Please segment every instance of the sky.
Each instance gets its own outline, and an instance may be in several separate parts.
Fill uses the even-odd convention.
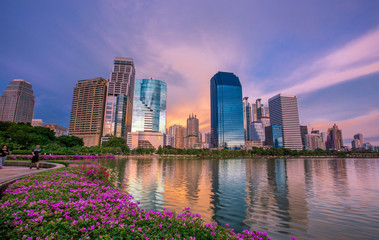
[[[253,103],[258,97],[267,105],[268,99],[279,93],[296,95],[298,99],[300,124],[325,132],[335,123],[342,129],[344,142],[348,147],[354,134],[362,133],[367,141],[379,146],[379,1],[344,0],[290,1],[208,1],[204,0],[128,1],[119,0],[105,1],[87,0],[43,1],[1,0],[0,8],[0,92],[14,79],[25,79],[32,84],[36,100],[34,118],[66,127],[69,126],[73,89],[78,80],[99,77],[109,78],[114,57],[130,57],[134,59],[137,78],[153,78],[165,81],[168,85],[167,110],[167,127],[176,124],[184,125],[189,114],[194,113],[199,119],[201,132],[210,131],[210,78],[219,71],[234,72],[241,81],[244,95]]]

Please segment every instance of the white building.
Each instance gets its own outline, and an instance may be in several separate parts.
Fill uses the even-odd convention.
[[[326,149],[325,142],[322,141],[322,138],[320,134],[318,133],[311,133],[306,135],[305,134],[306,148],[308,150],[312,150],[321,149],[325,150]]]
[[[265,129],[264,125],[260,122],[254,122],[252,123],[251,123],[249,128],[250,132],[250,137],[251,141],[256,141],[265,142]]]
[[[31,126],[35,127],[39,126],[37,127],[44,127],[45,124],[44,123],[42,119],[32,119]]]

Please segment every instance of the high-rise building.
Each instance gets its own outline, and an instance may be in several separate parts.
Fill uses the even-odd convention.
[[[166,108],[167,86],[165,82],[158,80],[153,79],[136,79],[134,95],[132,132],[156,132],[165,133],[166,129]]]
[[[186,147],[189,148],[194,148],[194,145],[199,142],[199,119],[196,118],[196,115],[192,115],[194,114],[188,116],[190,117],[187,120],[186,139]]]
[[[258,120],[258,122],[262,123],[264,127],[264,128],[268,126],[270,126],[270,118],[268,117],[262,116],[264,117],[260,117]]]
[[[46,124],[45,127],[50,129],[50,130],[54,131],[56,137],[58,137],[66,135],[67,131],[68,130],[64,127],[54,124]]]
[[[232,73],[222,72],[217,72],[212,78],[210,82],[211,108],[211,123],[212,143],[213,147],[220,148],[239,148],[244,145],[244,130],[243,119],[242,92],[242,88],[238,77]]]
[[[249,129],[251,121],[251,107],[249,102],[248,101],[248,97],[244,97],[243,100],[243,114],[244,130],[245,142],[250,140],[250,133]]]
[[[352,145],[352,149],[360,149],[362,147],[361,143],[359,139],[353,139],[351,143]]]
[[[83,139],[85,146],[92,146],[99,145],[102,133],[106,97],[108,80],[101,78],[93,78],[95,79],[90,79],[78,81],[74,89],[70,121],[69,134]]]
[[[114,136],[126,138],[126,133],[131,131],[133,108],[133,102],[135,78],[135,70],[134,63],[132,58],[115,57],[113,64],[113,70],[110,75],[110,79],[108,85],[108,89],[104,117],[103,136]]]
[[[317,131],[313,131],[310,133],[305,135],[305,148],[308,150],[313,150],[320,149],[325,150],[326,148],[325,143],[322,139],[321,134]]]
[[[364,139],[363,134],[359,133],[354,135],[354,140],[359,140],[359,142],[357,148],[358,148],[362,147],[365,142],[364,143]]]
[[[35,127],[39,126],[37,127],[44,127],[45,124],[44,123],[42,119],[32,119],[31,126]]]
[[[283,143],[282,126],[278,125],[271,125],[266,127],[265,128],[265,136],[266,144],[267,146],[271,146],[275,148],[283,148]]]
[[[175,124],[169,128],[169,135],[171,139],[171,146],[174,148],[179,148],[183,149],[185,148],[186,130],[183,126]]]
[[[342,133],[342,129],[341,131],[335,123],[333,126],[333,127],[328,129],[328,134],[326,144],[326,149],[329,150],[339,150],[343,148],[343,142]]]
[[[210,144],[211,144],[211,133],[205,133],[204,136],[205,139],[204,140],[205,143]]]
[[[264,143],[265,141],[265,126],[260,122],[252,122],[250,125],[250,135],[251,141],[259,141]]]
[[[20,79],[14,79],[7,87],[0,99],[0,121],[5,121],[31,123],[33,118],[34,111],[35,99],[33,92],[32,85],[28,82],[24,80]]]
[[[302,144],[300,132],[299,116],[298,111],[297,96],[290,96],[279,94],[269,99],[269,109],[270,119],[271,125],[278,125],[282,126],[284,148],[288,148],[294,150],[302,150]]]
[[[300,131],[302,143],[303,148],[305,148],[307,146],[306,141],[306,136],[308,133],[308,127],[306,126],[300,126]]]

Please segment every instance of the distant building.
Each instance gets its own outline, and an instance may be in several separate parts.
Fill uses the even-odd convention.
[[[305,148],[308,150],[314,150],[319,149],[326,150],[325,141],[324,143],[320,133],[312,131],[310,134],[306,134],[305,137]]]
[[[203,142],[203,136],[201,132],[199,132],[198,137],[198,141],[199,143]]]
[[[269,99],[269,103],[270,119],[271,125],[278,125],[282,126],[283,140],[284,148],[288,148],[294,150],[302,150],[302,144],[300,132],[299,116],[298,111],[297,96],[290,96],[279,94]]]
[[[205,143],[210,144],[211,144],[211,133],[205,133],[204,138],[205,138],[204,141]]]
[[[196,115],[191,114],[187,120],[186,139],[186,148],[194,148],[194,145],[199,142],[199,119],[196,118]]]
[[[103,123],[108,80],[101,78],[93,78],[95,79],[90,79],[78,81],[74,89],[70,121],[69,134],[83,139],[84,145],[88,147],[99,145],[101,139]]]
[[[333,126],[333,127],[328,129],[328,134],[326,144],[326,149],[329,150],[339,150],[343,148],[343,142],[342,133],[342,129],[341,131],[335,123]]]
[[[270,118],[268,117],[262,116],[264,117],[260,117],[258,120],[258,122],[262,123],[264,127],[270,126]]]
[[[251,107],[249,102],[248,101],[248,97],[244,97],[243,100],[243,115],[244,129],[244,133],[245,141],[246,141],[250,140],[250,134],[249,129],[251,121]]]
[[[34,111],[35,99],[33,92],[32,85],[28,82],[24,80],[20,79],[14,79],[7,87],[0,99],[0,121],[7,121],[19,123],[20,122],[27,123],[31,123],[33,118]]]
[[[44,127],[45,124],[44,123],[42,119],[32,119],[31,126],[35,127],[39,126],[37,127]]]
[[[253,147],[262,148],[263,148],[263,142],[261,141],[247,141],[245,145],[245,149],[247,150],[251,150]]]
[[[212,143],[212,147],[221,148],[241,148],[244,144],[243,108],[241,98],[242,100],[242,88],[238,77],[232,73],[222,72],[217,72],[212,78],[210,82],[211,110],[211,123]]]
[[[46,124],[45,127],[50,129],[50,130],[54,131],[56,137],[58,137],[63,136],[67,134],[67,129],[64,127],[54,124]]]
[[[352,142],[352,148],[354,149],[358,149],[362,148],[364,143],[365,143],[364,141],[363,134],[359,133],[354,135],[354,140]]]
[[[165,142],[165,138],[164,133],[154,132],[129,132],[127,135],[127,144],[131,150],[132,150],[138,147],[143,148],[154,148],[157,150],[160,145],[163,149]]]
[[[169,134],[168,134],[171,139],[171,145],[173,148],[177,148],[184,149],[186,145],[186,128],[180,125],[176,125],[170,126],[169,130]]]
[[[360,142],[363,146],[364,142],[365,144],[363,134],[359,133],[354,135],[354,139],[356,139],[360,140]]]
[[[132,58],[127,58],[115,57],[113,64],[113,70],[111,73],[108,87],[105,111],[104,116],[103,136],[113,136],[126,138],[126,133],[131,131],[133,108],[133,102],[135,78],[135,68]]]
[[[269,146],[276,148],[283,148],[283,139],[282,130],[282,126],[278,125],[271,125],[267,127],[265,127],[265,133],[266,145]]]
[[[251,141],[259,141],[263,143],[264,145],[265,139],[265,128],[263,124],[259,122],[252,122],[250,125],[250,135]]]
[[[166,133],[166,108],[167,88],[167,84],[161,80],[151,79],[136,79],[135,86],[134,96],[132,124],[132,132],[153,132]]]
[[[302,143],[303,148],[307,147],[306,146],[306,136],[308,133],[308,127],[306,126],[300,126],[300,131]]]

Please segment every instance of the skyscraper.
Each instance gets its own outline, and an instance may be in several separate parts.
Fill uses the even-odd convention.
[[[359,140],[359,144],[360,146],[359,147],[363,146],[364,142],[365,144],[363,134],[359,133],[354,135],[354,139],[355,139]]]
[[[107,94],[106,107],[104,115],[104,119],[103,136],[114,136],[126,138],[126,133],[131,131],[133,107],[133,101],[135,78],[135,70],[134,63],[132,58],[127,58],[115,57],[113,65],[113,70],[110,75],[110,80],[108,84],[108,90]]]
[[[135,85],[133,109],[133,115],[132,132],[156,132],[165,133],[166,129],[166,105],[167,89],[167,85],[164,81],[156,80],[151,78],[149,79],[136,79]]]
[[[108,80],[101,78],[93,78],[95,79],[90,79],[78,81],[74,89],[70,122],[69,135],[77,136],[83,139],[85,146],[90,146],[99,145],[102,133],[104,114],[105,103],[107,91]]]
[[[250,125],[250,135],[251,141],[259,141],[264,143],[265,141],[265,126],[260,122],[252,122]]]
[[[199,142],[199,119],[196,118],[196,115],[192,115],[194,114],[188,116],[190,117],[187,120],[186,140],[186,147],[189,148],[194,148],[194,145]]]
[[[211,108],[211,123],[212,143],[213,147],[224,148],[239,148],[244,145],[244,130],[243,119],[242,92],[242,88],[238,77],[232,73],[222,72],[217,72],[212,78],[210,82]]]
[[[0,99],[0,121],[5,121],[31,123],[33,118],[35,101],[35,98],[33,94],[32,85],[28,82],[24,80],[20,79],[14,79],[7,87]]]
[[[244,97],[243,100],[243,114],[244,128],[244,132],[245,142],[250,140],[250,134],[249,129],[251,121],[251,107],[249,102],[248,101],[248,97]]]
[[[271,146],[275,148],[283,148],[283,147],[282,126],[278,125],[272,125],[265,127],[265,135],[266,145]]]
[[[282,126],[284,148],[288,148],[294,150],[302,150],[302,143],[301,139],[300,130],[298,110],[297,100],[296,96],[290,96],[279,94],[269,99],[269,109],[270,119],[271,125],[278,125]]]
[[[328,134],[326,144],[326,149],[329,150],[339,150],[343,148],[343,142],[342,133],[342,129],[341,131],[335,123],[333,126],[333,127],[328,129]]]
[[[186,130],[183,126],[174,124],[176,125],[170,126],[169,131],[169,135],[171,139],[171,146],[174,148],[179,148],[184,149],[185,147]]]
[[[306,135],[308,134],[308,130],[307,126],[300,126],[300,131],[302,142],[303,148],[305,148],[307,144],[306,143]]]

